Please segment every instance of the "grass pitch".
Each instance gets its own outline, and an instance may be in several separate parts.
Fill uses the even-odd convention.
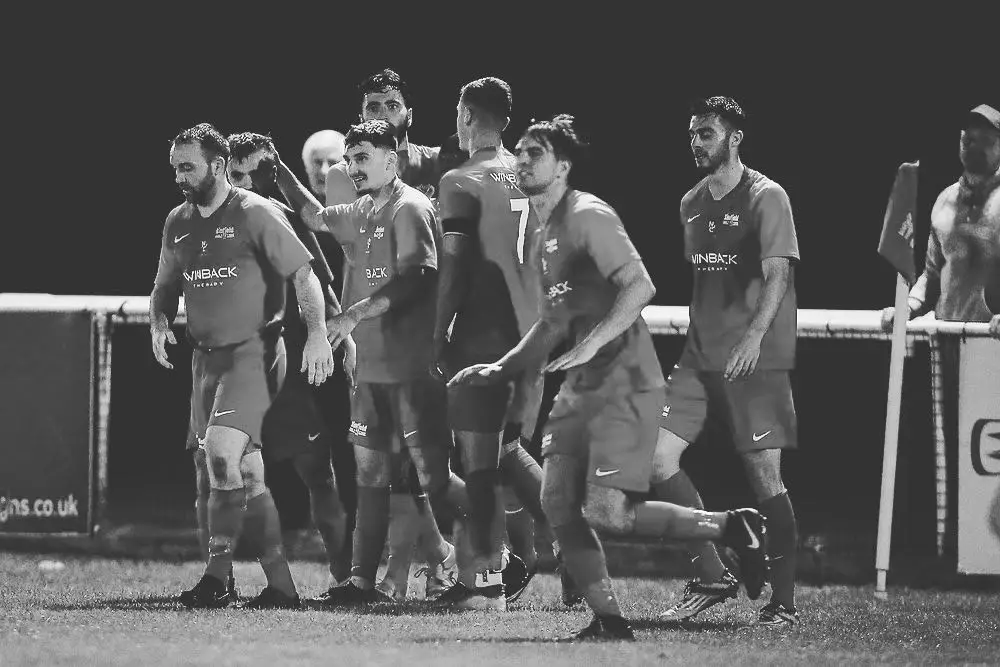
[[[561,644],[552,641],[587,624],[590,615],[582,608],[567,610],[560,605],[558,578],[544,574],[537,576],[520,601],[506,613],[442,613],[429,610],[419,601],[362,613],[307,611],[248,612],[238,609],[189,612],[172,601],[177,592],[192,585],[201,574],[202,564],[71,558],[45,564],[46,557],[0,552],[0,665],[267,665],[271,667],[314,664],[375,665],[486,665],[773,664],[1000,663],[1000,594],[892,588],[888,601],[875,602],[871,587],[801,587],[797,598],[803,621],[787,633],[749,627],[756,611],[767,598],[752,603],[744,598],[713,609],[684,628],[659,623],[657,616],[683,588],[679,580],[617,579],[620,599],[637,632],[637,643]],[[292,566],[301,594],[312,595],[324,589],[327,575],[320,564],[297,562]],[[264,584],[258,565],[240,562],[235,568],[241,595],[255,594]]]

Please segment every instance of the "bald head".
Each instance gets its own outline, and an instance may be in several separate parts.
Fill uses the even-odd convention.
[[[302,154],[303,163],[309,180],[310,188],[314,194],[322,197],[325,191],[325,184],[326,174],[330,167],[339,162],[343,161],[345,152],[344,135],[334,130],[321,130],[311,135],[304,144]]]

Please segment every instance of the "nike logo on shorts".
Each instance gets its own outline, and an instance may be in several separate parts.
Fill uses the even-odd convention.
[[[189,235],[190,235],[190,233],[186,233],[186,234],[179,236],[175,236],[174,239],[174,244],[178,243]]]
[[[756,549],[760,548],[760,543],[756,535],[752,529],[747,522],[745,517],[741,517],[745,527],[750,536],[749,549]]]
[[[688,218],[687,221],[689,223],[701,216],[701,213],[700,213]]]
[[[229,409],[231,410],[217,411],[214,414],[215,417],[218,417],[233,413],[237,412],[236,411],[235,409]]]
[[[755,432],[752,436],[753,442],[757,442],[759,441],[770,434],[773,430],[769,430],[764,433],[758,436]]]
[[[606,470],[599,468],[594,472],[597,477],[602,477],[606,476],[620,472],[620,469],[612,469]]]
[[[404,439],[408,438],[417,433],[418,432],[417,430],[413,430],[413,431],[406,433],[403,434]]]
[[[314,434],[308,434],[307,437],[309,441],[314,441],[319,437],[321,433],[319,432],[318,432]]]

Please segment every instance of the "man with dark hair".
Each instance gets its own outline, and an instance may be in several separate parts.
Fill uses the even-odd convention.
[[[519,341],[537,317],[537,277],[531,265],[528,246],[538,230],[537,219],[531,215],[528,198],[517,188],[514,156],[502,146],[501,136],[509,121],[512,98],[509,84],[493,76],[472,81],[461,88],[456,121],[460,148],[472,157],[462,166],[447,173],[441,180],[440,212],[444,234],[435,331],[435,372],[447,379],[454,370],[497,359]],[[448,418],[461,453],[469,504],[467,527],[474,557],[473,567],[461,568],[460,582],[439,599],[459,607],[505,609],[505,598],[514,599],[522,593],[536,564],[533,559],[527,564],[531,568],[512,585],[517,589],[505,591],[502,573],[504,510],[498,465],[503,444],[503,456],[523,456],[522,466],[515,466],[527,502],[540,513],[541,469],[520,444],[524,422],[528,423],[530,437],[541,396],[539,367],[516,379],[535,391],[537,400],[527,400],[517,407],[527,415],[510,415],[513,382],[489,387],[454,387],[449,390]],[[512,424],[504,428],[507,416]]]
[[[638,502],[634,497],[647,491],[657,468],[656,422],[662,408],[664,382],[650,333],[640,315],[656,291],[616,212],[600,198],[568,187],[568,177],[583,148],[570,116],[559,116],[528,127],[517,146],[517,173],[520,190],[528,195],[541,227],[533,256],[542,281],[541,315],[521,341],[495,363],[473,365],[455,374],[449,385],[501,383],[542,362],[564,338],[571,348],[546,366],[548,372],[567,371],[546,425],[543,440],[544,470],[542,505],[560,546],[564,562],[594,613],[592,623],[569,639],[635,639],[631,628],[622,616],[607,569],[604,553],[594,528],[619,536],[632,535],[648,539],[721,539],[738,551],[749,575],[748,590],[753,597],[763,585],[766,568],[763,552],[764,526],[762,518],[751,508],[716,514],[654,501]]]
[[[276,462],[289,460],[309,491],[311,516],[325,546],[332,580],[334,584],[349,576],[350,555],[343,553],[345,538],[345,514],[339,498],[332,465],[331,447],[336,437],[324,420],[317,388],[310,386],[301,374],[293,373],[288,377],[264,419],[262,430],[264,455]],[[340,313],[341,308],[332,288],[333,274],[312,231],[304,227],[296,214],[273,196],[279,194],[275,181],[276,163],[274,146],[270,137],[255,133],[246,132],[228,136],[232,155],[227,170],[231,184],[264,196],[283,211],[300,239],[312,256],[312,267],[324,290],[326,320]],[[307,332],[299,312],[294,289],[290,284],[287,290],[283,334],[289,363],[294,369],[300,362]]]
[[[789,198],[780,185],[742,163],[740,153],[745,117],[739,105],[729,97],[713,97],[693,105],[689,129],[691,147],[697,167],[707,175],[683,197],[679,211],[685,239],[685,255],[695,271],[690,326],[682,356],[667,381],[667,399],[660,422],[659,446],[666,454],[663,482],[653,486],[657,498],[702,509],[702,498],[680,466],[681,454],[701,434],[707,414],[724,415],[746,470],[748,481],[768,522],[772,593],[770,601],[760,610],[757,625],[789,627],[797,622],[794,592],[797,533],[794,511],[780,474],[781,450],[797,447],[797,426],[789,374],[794,365],[796,340],[796,298],[792,271],[800,256]],[[688,584],[680,601],[663,614],[669,620],[684,620],[737,595],[738,583],[720,560],[715,547],[704,542],[691,547],[699,577]]]
[[[391,600],[373,585],[386,538],[389,518],[389,487],[394,440],[407,447],[423,488],[432,493],[448,487],[448,444],[427,417],[442,409],[443,394],[426,372],[432,357],[434,299],[437,271],[437,221],[433,205],[426,197],[400,180],[396,174],[396,135],[390,122],[374,119],[352,127],[345,138],[349,173],[361,197],[351,203],[322,207],[279,158],[277,183],[310,230],[333,234],[344,249],[350,269],[344,301],[349,307],[326,324],[335,345],[354,333],[358,351],[356,382],[353,390],[351,435],[354,441],[357,466],[358,501],[351,578],[320,597],[324,606],[343,606]]]
[[[186,202],[170,211],[164,227],[158,268],[150,300],[151,339],[154,356],[161,365],[171,369],[165,346],[176,342],[170,328],[182,292],[185,298],[188,338],[194,348],[192,359],[192,429],[204,442],[210,491],[208,500],[209,556],[205,574],[194,588],[182,594],[181,602],[189,607],[225,607],[235,596],[225,583],[232,570],[233,549],[248,509],[263,522],[260,562],[269,584],[247,607],[298,607],[299,601],[283,550],[277,511],[266,487],[260,450],[262,420],[283,380],[286,361],[281,332],[286,281],[292,279],[307,331],[300,370],[308,373],[308,382],[320,385],[332,371],[333,361],[324,323],[322,289],[311,268],[309,252],[296,237],[283,213],[262,196],[230,186],[225,172],[230,151],[227,140],[212,126],[205,123],[179,133],[172,143],[169,159]]]

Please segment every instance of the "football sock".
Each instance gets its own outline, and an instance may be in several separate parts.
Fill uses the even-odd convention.
[[[331,574],[335,581],[340,581],[349,575],[350,563],[343,558],[343,548],[346,537],[346,517],[334,483],[331,478],[327,483],[309,487],[311,511],[313,522],[324,544]]]
[[[582,516],[567,524],[553,529],[558,541],[562,559],[565,566],[593,611],[602,615],[620,615],[620,610],[608,575],[605,555],[597,535]]]
[[[786,491],[760,503],[760,510],[767,520],[767,549],[769,558],[770,578],[772,593],[772,600],[779,602],[790,609],[795,609],[794,598],[796,554],[798,540],[796,520],[790,499]]]
[[[266,577],[268,585],[279,590],[289,596],[294,597],[296,592],[285,553],[278,512],[270,491],[266,489],[263,492],[247,500],[246,513],[255,519],[254,523],[259,526],[259,534],[255,536],[260,540],[261,549],[259,560]]]
[[[357,518],[354,533],[354,545],[351,578],[359,587],[369,588],[373,585],[381,559],[388,532],[390,501],[390,492],[388,487],[371,487],[359,486],[357,490]]]
[[[536,460],[519,444],[511,443],[501,458],[499,466],[505,484],[513,488],[518,498],[536,521],[544,521],[545,519],[541,504],[542,470]]]
[[[243,520],[246,507],[246,495],[244,487],[232,490],[211,489],[208,506],[209,550],[209,560],[205,573],[225,582],[232,568],[233,552]]]
[[[469,499],[469,517],[466,528],[469,532],[469,537],[475,553],[478,558],[487,559],[492,556],[493,528],[496,511],[499,504],[495,494],[499,475],[496,469],[485,469],[466,474],[466,488]]]

